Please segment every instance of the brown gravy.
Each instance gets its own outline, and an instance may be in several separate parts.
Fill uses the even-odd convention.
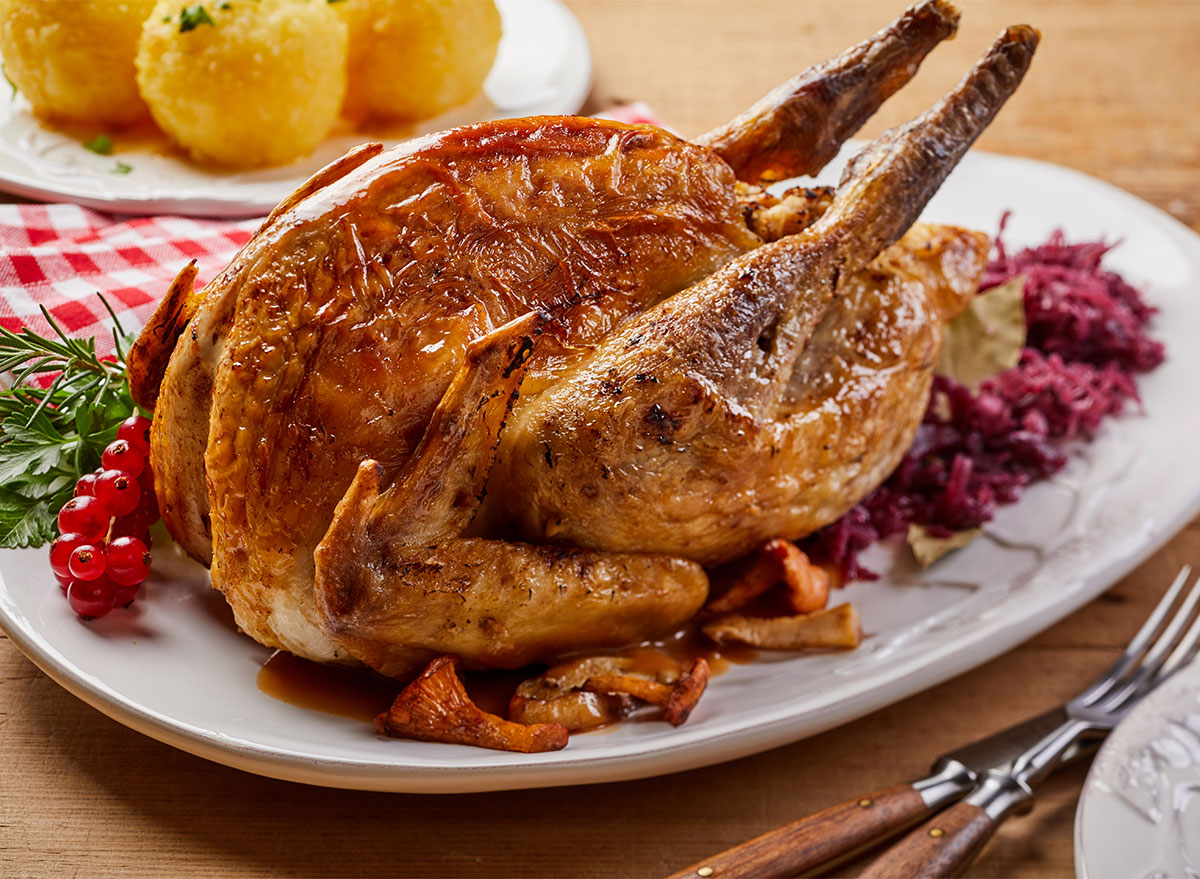
[[[271,655],[258,672],[257,687],[264,694],[297,707],[369,722],[388,709],[404,685],[366,669],[323,664],[298,658],[281,649]],[[689,667],[698,657],[707,660],[713,677],[725,673],[732,665],[750,663],[758,656],[755,649],[734,645],[716,646],[694,626],[689,626],[668,639],[636,646],[617,652],[637,658],[639,669],[649,674],[661,669],[673,660]],[[483,710],[506,718],[509,701],[521,682],[540,673],[541,666],[510,671],[469,672],[463,676],[466,688],[473,701]]]
[[[299,707],[373,723],[375,717],[388,709],[401,688],[397,682],[366,669],[323,664],[298,658],[283,650],[276,650],[258,671],[257,686],[260,691],[280,701]]]

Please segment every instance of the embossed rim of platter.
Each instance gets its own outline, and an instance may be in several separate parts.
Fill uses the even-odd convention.
[[[1185,823],[1179,809],[1179,787],[1200,788],[1200,751],[1196,737],[1200,730],[1200,663],[1192,662],[1139,704],[1115,729],[1096,756],[1080,795],[1074,827],[1076,875],[1082,879],[1122,879],[1133,876],[1184,875],[1188,849],[1197,856],[1190,869],[1200,868],[1200,825]],[[1175,784],[1160,791],[1159,804],[1171,812],[1166,821],[1154,820],[1122,796],[1123,775],[1155,742],[1181,734],[1189,740],[1173,750],[1192,751],[1188,765],[1174,765]],[[1186,717],[1188,722],[1182,732],[1174,727]],[[1193,792],[1182,805],[1197,798]],[[1190,815],[1194,818],[1196,805],[1191,805]]]
[[[408,792],[460,792],[621,780],[662,774],[728,760],[803,738],[878,709],[976,666],[1030,637],[1090,600],[1143,560],[1200,510],[1200,407],[1195,406],[1194,376],[1200,375],[1200,296],[1200,239],[1176,221],[1112,186],[1066,169],[1027,160],[978,153],[969,155],[926,211],[926,219],[993,230],[1003,210],[1015,211],[1006,236],[1010,245],[1040,241],[1060,223],[1074,240],[1125,238],[1109,260],[1164,310],[1154,329],[1168,344],[1168,362],[1141,382],[1146,411],[1111,421],[1094,443],[1080,449],[1062,476],[1033,487],[1019,503],[1002,509],[984,538],[923,574],[881,549],[870,560],[885,576],[879,583],[852,584],[843,594],[859,606],[869,635],[863,647],[851,653],[800,657],[770,656],[717,677],[689,723],[675,730],[662,723],[627,723],[608,733],[580,735],[561,753],[518,755],[453,746],[379,739],[365,724],[298,709],[266,697],[255,689],[255,671],[268,652],[229,629],[202,572],[165,546],[156,547],[156,575],[137,614],[114,614],[90,628],[74,620],[45,569],[44,550],[0,553],[0,624],[39,667],[76,695],[129,726],[190,752],[249,771],[311,784]],[[821,177],[836,180],[837,163]]]
[[[84,148],[79,140],[43,126],[33,117],[24,98],[0,88],[0,190],[30,199],[72,203],[116,213],[163,214],[227,217],[262,216],[319,169],[371,136],[337,135],[327,138],[310,156],[283,167],[248,171],[210,170],[149,147],[120,148],[120,135],[112,134],[119,150],[111,155],[97,155]],[[580,110],[591,85],[591,54],[584,30],[572,13],[558,0],[497,0],[505,30],[482,96],[443,115],[417,124],[410,133],[413,137],[476,121],[517,116],[569,114]],[[113,173],[118,161],[133,168],[127,174]]]

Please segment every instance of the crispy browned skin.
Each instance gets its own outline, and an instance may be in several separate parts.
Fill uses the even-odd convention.
[[[775,180],[814,174],[838,153],[839,148],[887,99],[912,78],[925,56],[941,41],[955,34],[960,12],[946,0],[925,0],[905,12],[896,22],[864,42],[782,84],[741,115],[696,140],[714,150],[732,166],[740,179],[748,181]],[[797,142],[805,142],[807,149],[796,150]]]
[[[579,649],[581,636],[589,647],[614,647],[642,641],[675,628],[696,613],[707,596],[707,577],[693,562],[656,554],[623,554],[460,537],[479,506],[496,451],[497,437],[512,406],[534,341],[529,318],[521,318],[491,334],[468,349],[466,361],[437,408],[409,465],[381,497],[379,466],[364,461],[316,551],[316,601],[327,635],[362,661],[386,675],[409,677],[436,655],[453,652],[470,668],[517,668],[535,661],[551,662]]]
[[[737,258],[699,283],[630,319],[573,370],[521,408],[504,434],[492,485],[492,521],[514,523],[525,540],[553,540],[610,550],[666,552],[712,564],[735,558],[768,538],[806,535],[840,516],[892,471],[913,437],[928,391],[943,320],[966,303],[987,253],[984,236],[960,230],[918,226],[906,242],[864,273],[876,256],[900,237],[1021,78],[1037,43],[1036,31],[1016,27],[1002,37],[954,92],[921,118],[880,138],[851,162],[829,211],[807,231],[772,242]]]
[[[203,299],[194,289],[197,272],[196,260],[192,260],[180,271],[127,355],[127,374],[131,395],[138,405],[148,410],[155,408],[164,376],[171,356],[184,329],[193,318]]]
[[[664,631],[703,604],[708,582],[697,563],[744,552],[768,537],[811,530],[878,484],[903,448],[904,426],[921,408],[941,324],[974,282],[983,238],[961,230],[923,228],[871,263],[906,227],[1020,76],[1007,53],[1033,39],[1022,31],[994,52],[952,102],[856,162],[825,219],[766,246],[747,226],[731,168],[714,153],[655,129],[577,118],[512,119],[454,130],[390,151],[348,156],[279,210],[215,282],[172,356],[156,411],[152,455],[167,525],[193,556],[212,554],[213,581],[228,597],[240,626],[259,641],[319,660],[357,658],[391,674],[409,675],[435,654],[457,653],[474,666],[511,666],[585,646],[631,642]],[[793,132],[799,154],[816,148],[803,132]],[[874,325],[855,348],[856,321]]]
[[[261,641],[329,660],[340,653],[320,632],[312,603],[313,551],[362,459],[378,460],[387,483],[404,466],[472,340],[530,310],[549,309],[556,341],[530,365],[529,388],[547,383],[631,314],[688,285],[759,242],[743,222],[729,167],[711,153],[656,129],[571,117],[503,121],[459,129],[383,153],[274,217],[207,291],[207,298],[170,366],[158,412],[154,457],[168,527],[195,556],[204,559],[211,516],[213,582],[229,596],[240,626]]]
[[[190,297],[182,316],[187,318],[185,334],[177,323],[170,334],[159,334],[159,321],[152,318],[137,341],[158,359],[166,350],[171,357],[157,390],[151,436],[151,461],[156,473],[156,490],[163,520],[173,537],[192,556],[206,565],[212,561],[212,538],[204,457],[208,442],[214,380],[244,287],[250,285],[250,296],[255,287],[279,282],[271,276],[270,253],[286,239],[287,223],[276,220],[304,198],[339,179],[378,153],[380,144],[368,144],[353,150],[326,167],[276,208],[252,243],[243,249],[223,272],[209,283],[197,301]],[[137,394],[149,403],[152,396],[150,366],[131,369],[131,382],[140,374],[145,388]],[[168,301],[191,292],[179,282],[185,277],[186,268],[169,292]],[[169,339],[175,343],[174,352],[165,347]]]

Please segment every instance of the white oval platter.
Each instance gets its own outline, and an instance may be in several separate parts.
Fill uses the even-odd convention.
[[[1165,214],[1107,184],[1061,167],[976,152],[969,155],[928,208],[925,218],[993,231],[1003,210],[1014,211],[1006,238],[1010,246],[1039,242],[1060,225],[1073,240],[1104,238],[1124,241],[1107,259],[1162,309],[1152,329],[1167,345],[1168,361],[1141,382],[1145,409],[1111,421],[1094,442],[1079,450],[1064,473],[1029,490],[1018,504],[1002,508],[981,539],[922,574],[901,553],[880,549],[867,561],[884,575],[879,582],[854,584],[838,595],[858,605],[868,636],[856,652],[809,656],[771,655],[717,677],[688,723],[677,729],[655,722],[628,723],[608,732],[575,736],[563,752],[525,755],[379,738],[367,724],[295,708],[258,691],[255,676],[268,651],[233,631],[220,598],[208,588],[206,571],[160,543],[145,599],[90,626],[74,619],[49,573],[44,550],[0,552],[0,625],[31,659],[63,686],[107,714],[148,735],[204,757],[252,772],[313,784],[391,791],[458,792],[612,781],[685,770],[761,751],[829,729],[961,673],[1015,646],[1087,602],[1137,565],[1200,510],[1200,293],[1200,238]]]

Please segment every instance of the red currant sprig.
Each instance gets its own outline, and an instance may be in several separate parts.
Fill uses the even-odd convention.
[[[149,528],[159,517],[151,471],[148,465],[150,420],[135,414],[120,424],[117,438],[103,451],[101,468],[78,479],[74,495],[57,515],[60,535],[50,546],[50,566],[72,609],[85,621],[100,617],[119,606],[127,606],[135,599],[151,565]]]

